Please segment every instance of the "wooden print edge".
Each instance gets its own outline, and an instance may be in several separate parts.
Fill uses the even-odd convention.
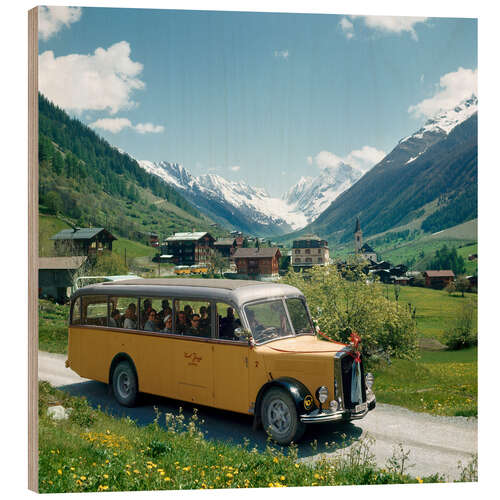
[[[28,401],[28,488],[38,493],[38,316],[38,195],[38,6],[28,11],[28,260]]]

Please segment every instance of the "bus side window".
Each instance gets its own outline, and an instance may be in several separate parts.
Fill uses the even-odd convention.
[[[102,295],[90,296],[82,296],[82,324],[98,326],[107,326],[108,304],[108,300],[107,296]]]
[[[218,337],[222,339],[231,340],[241,340],[234,335],[234,330],[237,328],[242,326],[238,312],[235,308],[225,303],[217,303],[217,319],[216,323],[218,327]]]
[[[81,301],[81,297],[78,297],[73,301],[72,306],[71,324],[81,324],[81,306],[80,308]]]

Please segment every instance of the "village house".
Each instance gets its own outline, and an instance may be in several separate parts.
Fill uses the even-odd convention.
[[[319,265],[324,266],[329,264],[330,260],[328,242],[313,234],[308,234],[293,241],[292,247],[291,264],[295,270],[298,270],[312,267],[310,266]]]
[[[55,252],[59,255],[63,255],[84,256],[95,257],[106,251],[112,252],[112,242],[116,239],[110,232],[103,228],[75,228],[63,230],[50,238],[54,243]]]
[[[162,254],[167,254],[172,256],[170,261],[178,265],[191,265],[203,263],[208,263],[209,259],[213,252],[215,239],[207,232],[179,232],[165,239],[162,248]]]
[[[83,266],[87,260],[87,256],[72,256],[70,257],[43,257],[39,258],[39,297],[46,298],[51,298],[60,303],[65,303],[71,294],[71,288],[73,285],[74,277]]]
[[[279,275],[279,262],[281,255],[279,248],[258,248],[238,248],[234,254],[234,259],[237,270],[237,277],[240,279],[253,279],[260,280],[273,279]]]
[[[455,280],[455,273],[451,270],[427,270],[422,273],[423,277],[425,280],[425,286],[428,287],[439,289],[445,288],[447,285]]]
[[[217,252],[222,256],[228,258],[232,258],[233,255],[238,247],[236,240],[236,238],[227,238],[223,239],[219,239],[214,242],[214,247]]]

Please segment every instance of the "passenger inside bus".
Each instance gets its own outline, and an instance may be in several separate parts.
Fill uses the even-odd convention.
[[[174,333],[172,327],[172,317],[170,314],[166,316],[164,322],[164,326],[163,333],[167,333],[171,334]]]
[[[144,330],[153,332],[157,331],[156,318],[156,311],[153,309],[151,309],[147,320],[144,326]]]
[[[176,323],[176,333],[181,334],[185,334],[188,330],[190,325],[188,323],[186,319],[186,315],[184,311],[179,311],[177,316]]]
[[[109,326],[111,327],[120,328],[121,326],[121,315],[119,310],[118,309],[114,309],[111,314],[111,315],[109,319]]]
[[[124,322],[123,327],[127,329],[136,329],[137,327],[136,307],[135,303],[130,303],[125,313],[124,318]]]

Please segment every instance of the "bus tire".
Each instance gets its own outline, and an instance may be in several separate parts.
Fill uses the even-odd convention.
[[[133,367],[129,361],[124,360],[119,362],[114,369],[112,377],[112,381],[113,393],[116,399],[122,406],[133,407],[136,402],[138,394],[138,383],[136,374]]]
[[[273,440],[282,445],[287,445],[292,442],[297,442],[302,436],[305,430],[305,425],[300,420],[294,402],[291,397],[284,389],[276,387],[271,387],[264,395],[261,407],[261,418],[264,429]]]

